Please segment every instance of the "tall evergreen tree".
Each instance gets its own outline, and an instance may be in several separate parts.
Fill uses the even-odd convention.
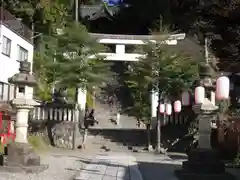
[[[111,74],[109,70],[110,67],[108,63],[103,61],[104,57],[97,56],[100,49],[101,50],[102,46],[96,42],[96,40],[90,37],[85,27],[81,24],[72,23],[68,23],[65,27],[48,39],[49,41],[54,42],[53,46],[48,47],[48,41],[46,41],[45,47],[47,48],[47,52],[52,52],[53,60],[47,62],[46,66],[49,70],[53,70],[54,74],[54,79],[59,87],[69,87],[67,88],[76,87],[81,87],[83,88],[97,86],[106,80]]]
[[[154,44],[144,47],[144,51],[147,55],[138,62],[133,63],[127,72],[128,78],[126,82],[132,94],[133,104],[129,111],[140,121],[144,121],[148,124],[151,119],[151,95],[152,91],[163,93],[164,97],[170,100],[176,100],[184,90],[191,90],[192,87],[196,80],[198,80],[198,61],[193,59],[192,58],[180,53],[174,53],[167,48],[163,48],[164,44],[152,45]]]
[[[208,36],[210,40],[210,45],[211,49],[215,55],[219,58],[219,62],[218,66],[223,70],[227,71],[231,71],[233,72],[238,70],[240,63],[239,58],[240,42],[238,37],[240,32],[239,30],[240,24],[238,20],[240,16],[240,2],[235,0],[225,1],[216,0],[212,1],[201,0],[198,6],[198,14],[199,16],[197,26],[204,36]]]

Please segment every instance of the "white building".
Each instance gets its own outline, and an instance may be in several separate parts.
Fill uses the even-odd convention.
[[[32,63],[33,59],[33,54],[34,48],[32,42],[32,31],[27,27],[18,19],[16,18],[7,11],[0,7],[0,101],[7,101],[11,100],[14,96],[14,90],[15,92],[14,86],[8,83],[8,78],[19,72],[19,62],[27,60]],[[26,96],[32,97],[33,91],[31,87],[26,90]]]

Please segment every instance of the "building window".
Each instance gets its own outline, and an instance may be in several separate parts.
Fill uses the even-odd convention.
[[[2,49],[2,53],[5,55],[10,57],[11,49],[11,40],[5,36],[3,36]]]
[[[5,101],[9,101],[9,84],[5,83],[4,82],[3,89],[3,96],[2,100]]]
[[[15,98],[15,86],[13,84],[9,84],[9,100],[11,100]]]
[[[10,91],[9,93],[10,88],[9,90],[10,85],[8,83],[0,82],[0,101],[9,101],[9,97]]]
[[[4,88],[4,83],[0,82],[0,100],[3,100]]]
[[[28,59],[28,51],[22,47],[18,45],[19,50],[19,54],[18,61],[27,61]]]

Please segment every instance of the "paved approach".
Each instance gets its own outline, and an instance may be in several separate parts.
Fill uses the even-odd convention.
[[[131,155],[123,154],[102,154],[98,155],[81,171],[79,175],[75,177],[75,180],[143,180],[143,179],[139,170],[138,167],[135,157]]]

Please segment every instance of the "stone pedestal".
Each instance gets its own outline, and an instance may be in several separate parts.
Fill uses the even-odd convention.
[[[215,117],[213,115],[209,114],[203,115],[205,114],[201,114],[199,118],[198,132],[199,136],[198,141],[198,147],[202,148],[203,149],[211,149],[211,127],[210,125],[211,121],[211,117]]]
[[[1,164],[0,168],[0,172],[5,172],[32,173],[39,173],[47,169],[49,165],[46,165],[40,164],[40,157],[28,143],[22,143],[14,142],[8,145],[8,155],[7,157],[1,156],[0,159]]]
[[[15,142],[11,144],[9,144],[8,148],[8,152],[7,165],[12,166],[40,166],[40,157],[28,143],[21,143]]]
[[[190,150],[188,157],[188,161],[182,162],[182,169],[175,171],[177,177],[181,180],[232,180],[236,178],[229,173],[225,172],[225,164],[220,161],[218,154],[215,150],[211,149],[210,134],[211,136],[211,128],[210,124],[212,119],[216,118],[216,112],[219,108],[206,98],[203,104],[194,106],[194,110],[199,116],[199,127],[198,125],[199,131],[199,141],[198,148]]]
[[[15,142],[12,143],[8,145],[8,153],[7,158],[4,159],[4,161],[0,167],[0,171],[22,172],[35,173],[40,172],[46,169],[48,166],[40,164],[40,157],[34,150],[28,142],[27,136],[28,124],[28,114],[30,109],[34,107],[34,105],[38,105],[37,104],[34,100],[30,99],[21,98],[17,98],[12,101],[12,103],[15,107],[17,112],[16,117],[16,135]]]
[[[225,171],[225,164],[219,160],[217,152],[213,150],[209,149],[196,148],[198,149],[191,150],[188,155],[188,161],[183,162],[181,170],[177,170],[175,171],[175,175],[181,180],[234,180],[235,178],[234,176],[226,172]]]
[[[18,143],[28,143],[27,137],[28,125],[28,117],[29,109],[22,107],[17,107],[16,122],[15,126],[16,130],[16,135],[15,142]]]

